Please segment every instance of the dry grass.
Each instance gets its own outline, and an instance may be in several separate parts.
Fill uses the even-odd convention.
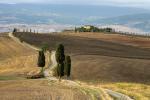
[[[29,48],[27,48],[17,43],[7,36],[4,37],[0,36],[0,60],[2,61],[6,59],[16,58],[16,57],[32,55],[35,54],[35,51]]]
[[[58,86],[53,84],[53,86],[49,86],[47,80],[18,80],[16,81],[0,81],[0,100],[89,100],[88,96],[87,96],[83,94],[79,91],[78,90],[63,86]]]
[[[121,93],[125,94],[129,96],[135,100],[149,100],[150,98],[150,85],[141,84],[133,83],[113,83],[109,84],[102,84],[101,86],[104,88],[110,89]]]
[[[17,76],[29,74],[33,74],[38,73],[40,69],[37,66],[37,54],[38,56],[37,52],[31,49],[21,45],[17,43],[10,38],[6,35],[7,36],[1,36],[0,39],[0,75],[3,76],[10,76],[12,75]]]
[[[37,67],[37,54],[29,56],[27,56],[16,57],[9,59],[5,60],[1,62],[0,63],[0,75],[19,75],[17,76],[21,75],[25,75],[29,74],[30,75],[38,73],[40,70],[41,69]]]

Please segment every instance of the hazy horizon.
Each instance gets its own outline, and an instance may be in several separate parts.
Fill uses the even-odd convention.
[[[17,3],[25,3],[40,4],[63,4],[78,5],[103,5],[116,6],[120,6],[124,7],[122,6],[132,7],[141,8],[145,8],[150,9],[150,1],[148,0],[137,0],[139,1],[135,0],[125,0],[127,1],[121,0],[81,0],[83,1],[79,0],[70,0],[72,1],[68,0],[1,0],[0,3],[14,4]]]

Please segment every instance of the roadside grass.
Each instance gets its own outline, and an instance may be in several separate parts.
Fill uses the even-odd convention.
[[[87,95],[89,95],[90,96],[92,100],[112,100],[112,98],[101,89],[100,88],[96,88],[84,87],[80,87],[81,89],[80,90]]]
[[[12,76],[0,76],[0,81],[15,80],[17,80],[26,79],[24,77]]]
[[[102,84],[101,86],[104,88],[111,89],[111,90],[125,94],[136,100],[150,100],[150,85],[143,84],[133,83],[111,83],[107,84]]]
[[[82,86],[77,88],[85,94],[90,96],[91,98],[91,100],[112,100],[112,98],[100,88],[95,88],[88,86],[90,87],[86,86]]]
[[[81,84],[82,82],[84,86],[85,85],[94,87],[98,87],[98,88],[101,92],[105,92],[104,89],[110,89],[110,90],[124,94],[135,100],[150,100],[150,84],[149,82],[145,83],[141,84],[143,83],[134,83],[128,82],[130,83],[124,82],[112,82],[114,83],[109,82],[105,82],[98,80],[87,80],[89,81],[85,80],[83,82],[83,80],[81,81],[80,79]],[[106,94],[106,98],[107,97],[107,93],[105,93],[101,93],[105,95]],[[103,97],[105,97],[104,95]]]
[[[49,81],[48,83],[50,87],[56,87],[60,88],[62,87],[68,89],[74,90],[77,91],[83,95],[87,96],[88,100],[112,100],[112,99],[102,88],[98,87],[99,88],[93,87],[89,85],[84,84],[78,81],[74,81],[74,82],[66,80],[63,80],[60,82],[56,80],[47,80]]]
[[[90,96],[91,98],[91,100],[94,100],[101,99],[100,95],[96,90],[88,88],[83,87],[82,86],[80,90],[85,94]]]
[[[112,100],[112,98],[100,87],[95,87],[92,85],[88,85],[85,83],[79,81],[75,81],[80,85],[77,87],[78,89],[79,90],[83,93],[90,96],[91,98],[91,100]]]

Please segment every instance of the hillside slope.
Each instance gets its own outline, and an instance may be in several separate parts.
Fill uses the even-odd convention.
[[[16,35],[17,36],[22,39],[22,40],[34,45],[39,46],[43,43],[47,43],[48,44],[50,48],[48,49],[52,50],[55,49],[57,43],[62,43],[65,45],[66,53],[72,55],[73,64],[72,77],[75,79],[93,81],[114,82],[134,82],[145,83],[150,82],[149,78],[150,76],[150,66],[149,68],[150,60],[149,62],[150,56],[150,50],[148,49],[143,48],[129,45],[127,45],[120,43],[116,43],[105,40],[106,41],[99,39],[87,37],[72,36],[64,35],[60,35],[54,34],[56,35],[46,34],[37,34],[20,33],[14,35]]]
[[[17,43],[13,40],[6,34],[0,34],[0,75],[4,76],[13,75],[17,75],[15,76],[21,75],[30,74],[39,72],[39,68],[37,66],[36,62],[37,56],[37,52],[18,43]]]
[[[22,78],[27,76],[27,74],[35,74],[39,72],[40,68],[37,67],[37,51],[36,51],[32,49],[27,46],[15,41],[6,34],[0,34],[0,60],[0,100],[90,100],[90,98],[88,94],[84,94],[81,90],[79,90],[75,87],[70,86],[62,84],[61,83],[57,81],[55,82],[45,79],[31,80],[32,79],[26,80],[28,79]]]

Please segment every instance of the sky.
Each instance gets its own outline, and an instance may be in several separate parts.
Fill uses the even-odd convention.
[[[9,4],[14,3],[44,3],[48,4],[46,3],[53,4],[74,4],[78,5],[79,4],[94,5],[106,5],[121,6],[129,6],[134,7],[149,8],[150,10],[150,0],[0,0],[0,3],[11,3]]]

